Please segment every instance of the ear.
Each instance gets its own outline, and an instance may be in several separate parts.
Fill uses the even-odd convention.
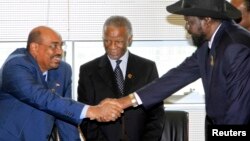
[[[30,45],[29,50],[29,51],[31,54],[31,55],[35,57],[36,55],[37,57],[38,51],[39,46],[38,43],[33,42],[31,43],[30,43],[29,47]]]
[[[133,35],[130,35],[128,38],[128,46],[130,47],[132,44],[133,39]]]

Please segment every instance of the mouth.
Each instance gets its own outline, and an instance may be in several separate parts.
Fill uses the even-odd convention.
[[[57,55],[53,57],[52,56],[52,60],[57,63],[60,63],[62,57],[58,55]]]
[[[118,50],[114,49],[116,50],[110,50],[110,53],[113,54],[117,54]]]

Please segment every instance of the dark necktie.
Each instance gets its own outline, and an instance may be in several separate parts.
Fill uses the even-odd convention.
[[[46,78],[46,74],[43,74],[43,77],[45,81],[47,81]]]
[[[124,90],[123,92],[124,88],[124,82],[123,75],[121,69],[119,65],[121,62],[121,60],[117,60],[116,62],[116,66],[114,71],[117,84],[118,88],[118,89],[121,95],[122,94],[123,96]]]
[[[120,64],[122,60],[117,60],[116,62],[116,66],[114,72],[115,72],[115,76],[118,88],[120,94],[123,95],[124,93],[124,80],[122,71],[119,65]],[[125,130],[124,115],[121,119],[122,129],[122,135],[120,141],[128,141],[128,138]]]
[[[213,67],[215,62],[214,63],[215,59],[214,57],[213,50],[209,48],[208,49],[208,56],[207,60],[208,64],[207,68],[208,70],[208,75],[212,75],[210,74],[211,72]]]

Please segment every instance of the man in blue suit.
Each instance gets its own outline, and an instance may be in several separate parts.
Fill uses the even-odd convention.
[[[48,141],[54,125],[57,127],[60,139],[63,141],[73,141],[80,140],[77,126],[81,123],[83,118],[90,118],[91,120],[104,121],[111,121],[120,116],[121,108],[118,104],[107,100],[102,102],[96,106],[86,105],[75,101],[71,99],[71,76],[72,74],[70,65],[60,60],[63,52],[61,36],[51,28],[43,26],[39,26],[32,30],[29,35],[26,49],[22,48],[16,49],[7,59],[1,69],[0,74],[0,127],[0,141]]]
[[[118,100],[123,104],[124,108],[134,105],[141,104],[145,107],[148,108],[168,97],[178,90],[201,77],[205,92],[206,111],[207,117],[206,121],[212,125],[231,125],[235,124],[240,125],[250,124],[250,88],[249,84],[250,80],[250,33],[232,21],[241,17],[241,13],[226,0],[179,0],[179,1],[167,7],[167,11],[171,13],[183,15],[186,22],[185,28],[192,36],[196,36],[203,39],[204,43],[189,57],[184,60],[178,67],[172,69],[160,78],[149,85],[140,89],[126,97]]]

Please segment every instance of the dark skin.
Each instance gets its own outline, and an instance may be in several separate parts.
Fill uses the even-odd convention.
[[[55,69],[58,68],[59,64],[60,64],[63,53],[62,45],[62,41],[61,37],[57,32],[52,29],[48,27],[42,26],[40,26],[35,28],[30,32],[33,33],[40,33],[40,34],[35,41],[31,42],[28,46],[29,51],[30,53],[34,58],[37,62],[42,72],[45,72],[51,69]],[[104,122],[113,121],[117,118],[120,117],[123,110],[120,106],[116,101],[111,101],[108,99],[101,101],[98,105],[93,106],[89,106],[89,107],[86,114],[86,118],[90,118],[92,120],[96,120],[100,122]]]
[[[107,54],[111,59],[116,60],[117,60],[123,56],[127,50],[127,48],[131,42],[132,40],[132,36],[131,34],[130,36],[125,27],[124,27],[106,26],[104,30],[103,38],[103,42],[105,50]]]
[[[29,50],[32,56],[34,57],[38,64],[42,72],[49,71],[47,70],[58,68],[59,65],[62,57],[63,52],[62,47],[62,40],[60,36],[55,32],[49,28],[45,27],[41,26],[43,27],[38,27],[32,30],[31,32],[38,32],[38,30],[41,34],[40,38],[41,40],[41,42],[34,42],[30,43],[30,45]]]
[[[221,23],[221,21],[217,20],[213,20],[213,19],[209,17],[205,17],[201,18],[193,16],[184,16],[184,20],[186,21],[185,28],[190,35],[193,36],[201,37],[205,40],[210,41],[217,28],[218,28]],[[123,109],[133,106],[132,99],[131,97],[127,96],[123,97],[118,99],[117,100],[121,105]],[[134,94],[133,92],[132,94]]]

